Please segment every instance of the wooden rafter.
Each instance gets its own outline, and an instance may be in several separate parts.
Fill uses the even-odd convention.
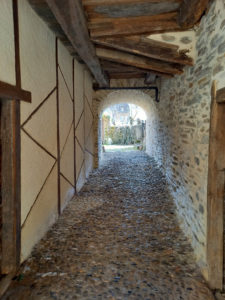
[[[103,59],[112,61],[128,65],[147,70],[150,70],[164,73],[173,74],[181,74],[184,72],[183,71],[180,65],[170,63],[166,63],[158,60],[142,57],[140,57],[120,51],[113,50],[102,48],[97,47],[96,52],[99,57]]]
[[[166,1],[158,2],[146,2],[138,1],[135,3],[122,3],[118,4],[115,0],[114,4],[109,5],[107,2],[105,4],[96,6],[85,6],[85,10],[87,14],[89,19],[94,19],[98,18],[100,19],[104,19],[108,17],[113,19],[114,18],[129,17],[148,16],[152,16],[171,12],[178,11],[179,7],[180,7],[180,3],[176,2],[171,2]]]
[[[114,72],[114,73],[109,74],[110,79],[126,79],[139,78],[143,78],[145,77],[145,73],[143,71],[142,73],[138,72],[123,73],[119,72],[118,73]]]
[[[107,86],[109,82],[106,76],[102,70],[98,59],[96,55],[94,46],[90,40],[83,9],[81,5],[80,1],[68,0],[64,1],[58,0],[46,0],[56,19],[60,25],[73,46],[79,55],[89,68],[92,73],[97,81],[101,86]]]
[[[136,35],[145,34],[149,34],[180,30],[181,28],[177,21],[177,16],[178,16],[177,12],[173,12],[154,16],[142,16],[126,18],[119,18],[91,19],[88,23],[88,27],[90,31],[91,38],[103,37],[112,36]]]
[[[176,48],[174,50],[174,46],[167,43],[160,42],[146,38],[142,37],[135,36],[133,37],[112,37],[97,39],[92,40],[97,44],[124,51],[151,58],[159,59],[160,60],[169,62],[178,63],[184,65],[193,65],[193,59],[182,53],[179,53]]]
[[[198,23],[202,16],[206,10],[209,3],[209,0],[183,0],[183,2],[181,3],[179,15],[178,20],[179,25],[184,29],[191,28],[197,23]]]
[[[132,66],[105,60],[101,60],[101,64],[104,70],[108,72],[110,78],[145,78],[149,70],[145,69],[143,69]],[[155,74],[156,75],[165,77],[170,78],[172,77],[172,75],[165,73],[154,71],[151,72]],[[134,77],[131,76],[133,75]]]
[[[144,3],[153,3],[170,2],[175,2],[180,3],[183,1],[181,0],[146,0],[117,0],[116,3],[117,5],[122,4],[133,4],[141,2]],[[86,6],[90,6],[107,5],[115,5],[115,0],[82,0],[83,5]]]

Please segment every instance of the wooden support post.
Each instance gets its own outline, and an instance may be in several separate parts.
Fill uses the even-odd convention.
[[[225,104],[218,104],[216,100],[216,85],[214,81],[212,88],[212,99],[211,116],[210,133],[208,175],[208,201],[207,242],[207,252],[208,274],[208,279],[210,287],[214,289],[222,289],[223,285],[223,246],[224,242],[223,231],[224,216],[223,212],[224,206],[225,171],[225,126],[224,122],[225,114]]]
[[[7,274],[16,271],[20,263],[20,225],[20,174],[20,103],[16,100],[9,101],[1,100],[1,126],[2,162],[2,180],[1,185],[2,207],[2,255],[1,270],[2,274]]]

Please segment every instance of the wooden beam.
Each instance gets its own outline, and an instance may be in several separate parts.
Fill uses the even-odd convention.
[[[125,73],[132,72],[143,72],[147,73],[148,72],[147,68],[146,70],[132,66],[126,65],[119,63],[114,62],[106,60],[100,60],[102,67],[105,71],[110,72],[121,72]]]
[[[3,99],[13,99],[22,100],[26,102],[31,103],[31,92],[27,91],[24,90],[16,86],[14,86],[10,84],[0,81],[0,98]]]
[[[20,215],[20,151],[20,102],[16,100],[7,101],[1,100],[1,178],[1,193],[2,203],[1,207],[2,215],[1,242],[2,240],[1,251],[1,274],[7,274],[15,272],[19,266],[20,260],[20,230],[21,226]]]
[[[178,63],[184,65],[193,65],[193,59],[182,53],[180,53],[176,50],[174,50],[174,47],[169,44],[153,40],[146,38],[136,36],[134,37],[113,37],[94,39],[93,40],[95,43],[101,45],[120,50],[128,52],[151,58],[159,59],[160,60],[169,62]]]
[[[122,73],[120,72],[118,73],[114,72],[116,73],[109,73],[109,78],[112,79],[125,79],[140,78],[145,78],[145,74],[147,73],[130,72],[131,73]]]
[[[202,16],[206,10],[209,3],[209,0],[183,0],[182,4],[181,4],[178,18],[178,22],[181,27],[181,28],[185,29],[192,28],[195,24],[199,22]]]
[[[115,3],[119,5],[122,4],[128,4],[143,3],[154,3],[169,2],[173,3],[173,2],[177,3],[181,3],[183,1],[181,0],[116,0],[118,1],[112,0],[82,0],[83,5],[86,6],[91,6],[108,5],[115,5]]]
[[[51,30],[55,33],[57,37],[59,37],[61,41],[68,50],[69,52],[78,62],[83,63],[82,59],[80,57],[77,53],[60,26],[57,22],[56,18],[54,16],[45,0],[28,0],[30,4],[37,14],[41,17]]]
[[[153,16],[176,11],[180,8],[180,3],[176,2],[169,2],[165,1],[159,2],[145,2],[139,1],[135,3],[118,3],[116,0],[113,5],[108,5],[108,3],[102,5],[94,6],[85,6],[85,11],[87,15],[89,20],[94,19],[92,18],[99,19],[105,19],[106,17],[111,18],[133,17],[144,16]]]
[[[216,85],[214,80],[212,87],[212,102],[211,109],[210,132],[209,147],[208,170],[208,187],[207,220],[207,252],[208,280],[209,284],[212,289],[218,289],[222,290],[223,286],[223,262],[224,232],[223,228],[224,224],[224,196],[225,188],[224,184],[225,180],[225,158],[224,154],[225,142],[225,128],[224,124],[225,114],[225,105],[218,104],[216,100]]]
[[[150,71],[147,69],[143,69],[132,66],[105,60],[100,60],[101,62],[102,68],[110,74],[110,78],[115,74],[119,74],[119,73],[123,74],[121,76],[126,76],[126,74],[131,78],[129,74],[139,74],[143,75],[144,74],[143,78],[145,78],[145,75]],[[154,71],[150,72],[153,73],[156,75],[169,78],[173,77],[171,74]],[[115,75],[115,76],[119,77],[119,75]]]
[[[216,95],[216,99],[217,103],[224,103],[225,105],[225,88],[221,88],[223,89],[218,90]]]
[[[91,38],[111,36],[133,35],[148,34],[167,32],[172,31],[176,31],[181,29],[177,22],[177,12],[173,12],[154,16],[146,16],[126,18],[119,18],[91,19],[88,24],[88,27],[90,31]]]
[[[157,60],[148,58],[140,57],[130,54],[125,53],[120,51],[113,50],[102,48],[96,48],[96,52],[99,57],[103,59],[120,63],[127,65],[130,65],[139,68],[147,70],[151,70],[164,73],[173,74],[182,74],[183,72],[182,67],[176,64],[167,63]]]
[[[102,86],[107,86],[109,83],[108,79],[104,73],[101,68],[100,63],[96,55],[94,46],[90,40],[85,18],[82,6],[80,1],[68,0],[63,1],[59,0],[46,0],[56,19],[60,25],[73,46],[79,55],[86,64],[94,76],[98,83]]]

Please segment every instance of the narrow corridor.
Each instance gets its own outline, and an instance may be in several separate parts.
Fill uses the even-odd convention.
[[[37,246],[28,260],[21,268],[20,272],[4,299],[38,299],[42,300],[49,299],[110,299],[123,300],[128,299],[163,300],[194,299],[203,300],[214,299],[210,291],[204,282],[194,262],[191,247],[179,229],[174,212],[175,208],[169,194],[164,177],[153,160],[144,153],[133,151],[120,153],[106,153],[101,168],[93,172],[88,181],[75,199],[71,201],[58,221]]]

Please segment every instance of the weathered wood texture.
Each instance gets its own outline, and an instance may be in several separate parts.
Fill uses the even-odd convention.
[[[180,30],[181,29],[177,21],[178,12],[172,12],[171,13],[167,13],[154,16],[142,16],[126,18],[127,17],[121,18],[107,18],[103,19],[103,18],[99,19],[99,18],[89,20],[88,25],[90,32],[91,38],[113,36],[132,35],[149,34],[165,32]]]
[[[102,48],[98,48],[97,47],[96,52],[99,57],[103,59],[112,61],[133,66],[139,68],[147,70],[151,70],[164,73],[173,74],[182,74],[183,71],[180,65],[175,64],[167,63],[157,60],[148,58],[140,57],[130,54],[119,51],[108,49]]]
[[[60,25],[73,46],[76,51],[89,68],[92,73],[97,81],[101,86],[108,86],[108,80],[101,68],[100,63],[96,55],[94,46],[90,40],[83,9],[81,5],[80,1],[66,0],[67,1],[55,0],[46,0],[56,19]]]
[[[124,18],[143,16],[152,16],[161,14],[166,13],[173,12],[179,9],[180,3],[178,2],[171,2],[166,1],[156,2],[146,2],[138,1],[135,3],[118,3],[116,0],[114,3],[109,5],[106,1],[105,4],[94,6],[84,6],[89,18],[101,18],[105,19],[106,17],[113,18],[117,18],[126,17]]]
[[[183,1],[181,0],[140,0],[142,1],[136,0],[117,0],[116,3],[117,4],[135,4],[140,2],[145,3],[156,3],[169,2],[173,3],[173,2],[177,3],[181,3]],[[115,0],[82,0],[83,5],[86,6],[91,6],[108,5],[115,5]]]
[[[217,103],[225,103],[225,88],[221,88],[223,89],[218,90],[216,95],[216,99]]]
[[[208,177],[208,200],[207,243],[208,280],[211,288],[216,289],[222,289],[223,283],[223,224],[224,220],[223,220],[225,177],[225,157],[224,153],[225,149],[225,126],[224,122],[225,116],[225,104],[218,104],[216,100],[216,85],[214,81],[212,88],[212,101],[211,114],[210,135]]]
[[[7,83],[3,82],[0,81],[0,98],[3,99],[20,99],[26,102],[32,103],[31,102],[31,92],[30,92],[23,90],[19,87],[11,85]]]
[[[97,39],[92,40],[97,44],[113,48],[135,54],[164,61],[178,63],[184,65],[193,65],[193,58],[189,57],[183,53],[178,52],[174,47],[174,46],[167,43],[159,42],[147,38],[134,36],[135,37],[112,37]]]
[[[150,71],[147,69],[143,69],[132,66],[105,60],[101,59],[103,60],[100,60],[102,67],[109,75],[110,78],[119,79],[124,78],[132,78],[132,77],[132,73],[134,77],[133,78],[145,78],[148,72]],[[161,76],[169,78],[173,77],[172,75],[165,73],[158,72],[156,71],[151,71],[156,75]]]
[[[2,168],[2,180],[1,184],[2,202],[2,253],[1,274],[7,274],[11,272],[15,272],[19,266],[20,260],[20,182],[20,104],[18,100],[10,100],[12,101],[1,100],[1,134]]]
[[[199,22],[202,16],[206,10],[209,3],[209,0],[183,0],[183,2],[181,3],[178,20],[179,25],[184,29],[192,28],[195,24]]]

